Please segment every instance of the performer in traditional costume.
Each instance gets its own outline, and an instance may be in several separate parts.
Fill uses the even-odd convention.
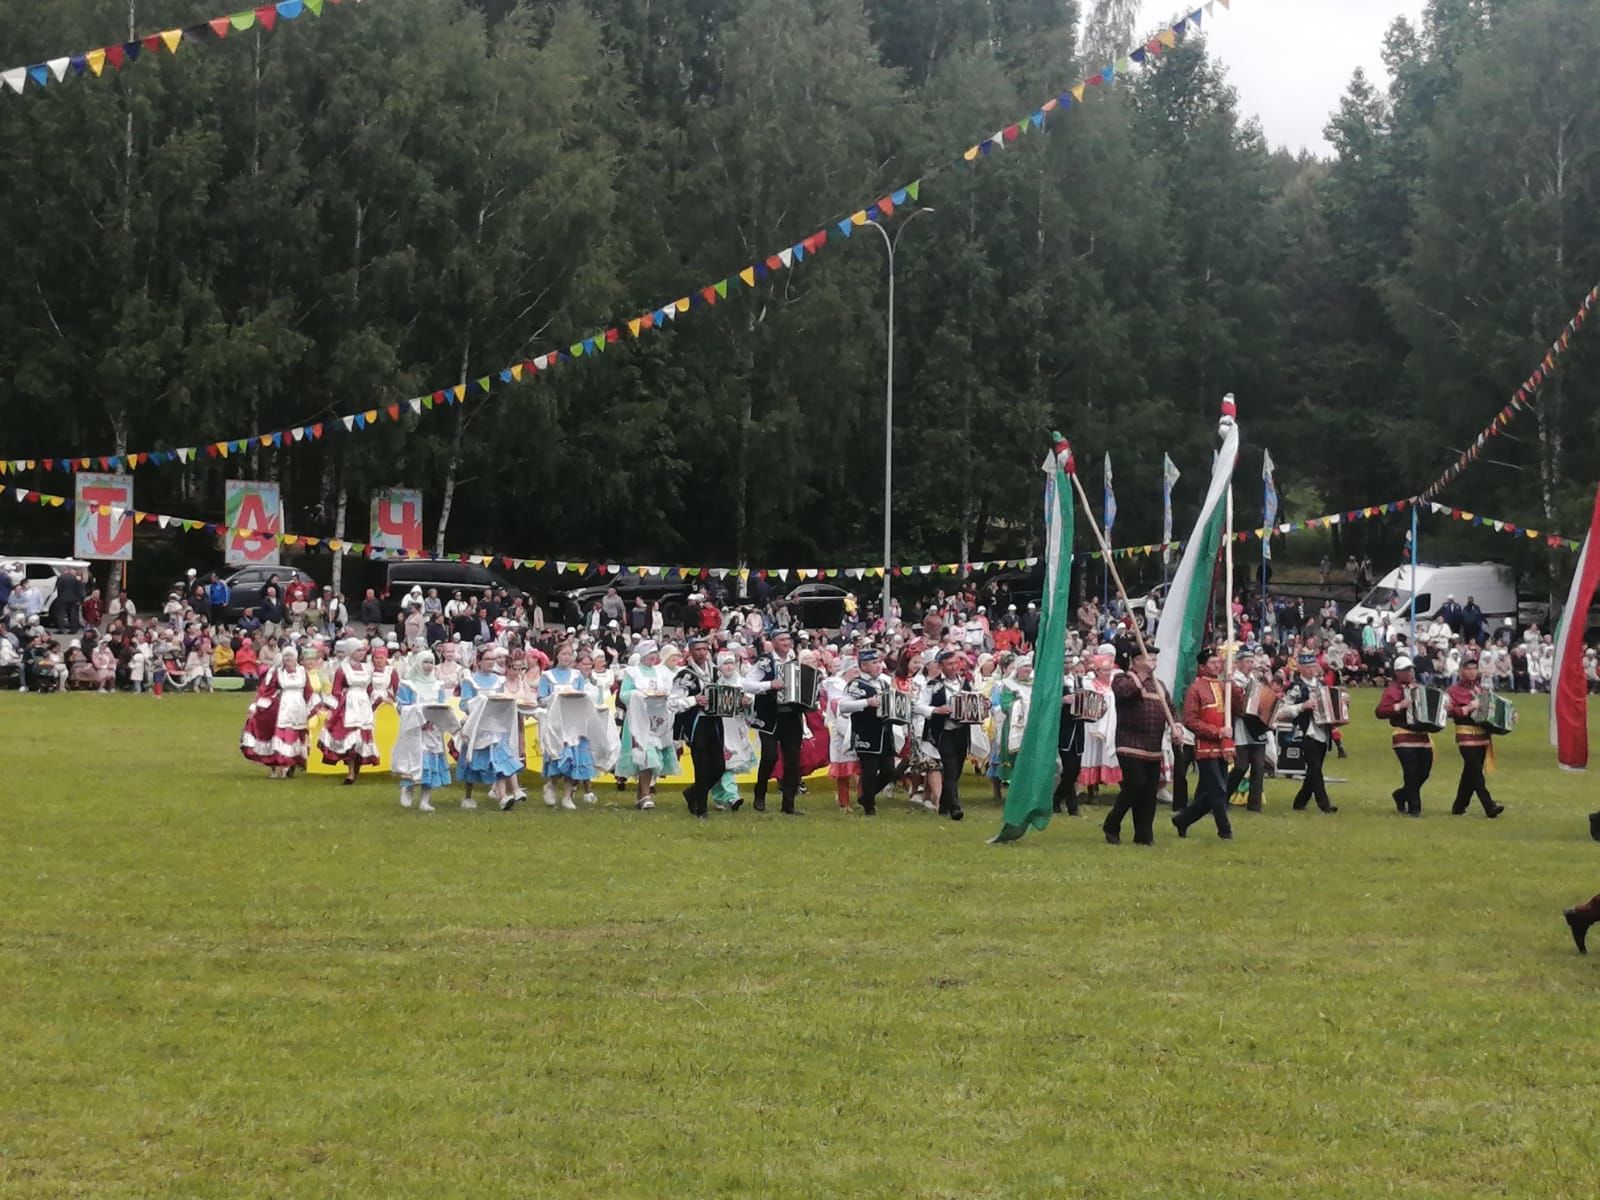
[[[917,710],[926,717],[922,741],[935,753],[939,765],[937,771],[930,768],[928,776],[930,793],[937,787],[938,801],[937,812],[957,822],[964,818],[959,792],[960,775],[971,744],[970,726],[951,720],[951,698],[954,693],[964,690],[961,677],[962,659],[960,652],[947,650],[938,655],[935,673],[927,680]]]
[[[653,787],[657,777],[674,775],[678,766],[672,735],[672,716],[668,703],[672,687],[672,674],[661,662],[660,648],[654,640],[646,639],[639,645],[639,661],[623,673],[619,691],[619,700],[625,712],[621,741],[620,772],[637,779],[635,809],[654,810]]]
[[[1198,675],[1186,694],[1182,722],[1194,737],[1198,779],[1194,794],[1187,808],[1173,817],[1172,822],[1180,838],[1187,836],[1188,828],[1208,814],[1215,819],[1219,839],[1232,839],[1226,788],[1227,757],[1232,752],[1232,738],[1226,711],[1230,701],[1233,712],[1242,711],[1245,701],[1243,690],[1233,682],[1222,678],[1222,661],[1215,649],[1205,648],[1197,657]],[[1232,689],[1231,699],[1226,689]]]
[[[783,688],[784,668],[795,660],[791,637],[787,630],[778,630],[772,637],[770,652],[758,658],[743,678],[744,691],[756,697],[751,723],[760,733],[761,750],[753,806],[756,811],[765,811],[767,786],[778,763],[780,748],[784,756],[784,771],[780,778],[783,814],[802,815],[794,804],[801,784],[801,749],[805,734],[804,710],[797,702],[779,702],[778,694]]]
[[[994,686],[991,700],[995,724],[995,736],[991,759],[994,765],[991,777],[994,781],[996,802],[1003,802],[1005,788],[1009,785],[1028,719],[1033,677],[1032,655],[1022,655],[1013,659],[1006,674]]]
[[[863,648],[858,657],[859,675],[846,685],[844,693],[836,702],[837,711],[849,724],[853,749],[860,765],[860,807],[866,816],[876,816],[876,799],[884,788],[890,786],[903,769],[898,764],[894,745],[893,728],[885,708],[893,686],[883,677],[883,662],[875,650]]]
[[[711,787],[710,798],[714,805],[727,811],[737,811],[742,805],[736,775],[756,767],[758,757],[745,714],[749,711],[750,699],[746,694],[744,711],[740,715],[717,718],[714,722],[720,727],[717,734],[720,743],[724,770],[717,782]],[[743,688],[743,668],[737,655],[725,651],[717,656],[717,682],[719,686]]]
[[[373,671],[367,660],[367,648],[363,642],[352,640],[344,644],[345,658],[333,672],[328,702],[330,713],[320,735],[319,746],[324,762],[330,765],[345,765],[348,770],[343,785],[354,785],[362,765],[377,765],[380,761],[374,738],[374,715],[370,692]]]
[[[1317,696],[1322,685],[1321,670],[1316,654],[1307,652],[1298,656],[1298,674],[1284,692],[1284,712],[1293,714],[1293,726],[1300,743],[1305,766],[1304,778],[1292,804],[1296,811],[1304,810],[1313,798],[1321,811],[1332,814],[1338,811],[1329,799],[1323,774],[1329,739],[1329,728],[1318,724],[1314,718]]]
[[[1388,720],[1392,727],[1392,747],[1402,769],[1402,786],[1392,793],[1398,813],[1420,819],[1422,808],[1421,790],[1431,773],[1433,754],[1431,739],[1426,731],[1410,728],[1411,705],[1405,691],[1414,684],[1414,667],[1410,657],[1400,655],[1393,663],[1393,679],[1381,695],[1375,713],[1378,718]]]
[[[455,695],[465,672],[458,658],[458,642],[443,642],[439,648],[439,661],[437,669],[437,678],[447,694]]]
[[[1501,815],[1506,807],[1494,801],[1488,789],[1485,774],[1485,765],[1493,751],[1490,731],[1472,720],[1472,713],[1480,694],[1485,690],[1480,681],[1478,662],[1466,658],[1461,665],[1458,681],[1447,690],[1448,711],[1455,723],[1456,742],[1462,761],[1462,770],[1452,810],[1452,815],[1465,815],[1475,794],[1479,799],[1486,817],[1493,819]]]
[[[706,640],[697,636],[689,639],[687,660],[675,674],[668,706],[673,715],[673,737],[676,745],[688,746],[694,778],[684,792],[684,800],[692,817],[706,819],[710,793],[725,772],[721,720],[706,713],[708,690],[715,682],[716,672]]]
[[[516,756],[526,767],[529,761],[527,750],[527,726],[539,716],[541,705],[540,676],[537,661],[521,650],[507,651],[506,694],[515,699],[517,716],[514,744]],[[509,787],[514,803],[526,800],[527,793],[521,782],[520,772],[511,778]],[[544,799],[549,806],[552,795],[547,791]]]
[[[1101,827],[1107,843],[1120,845],[1122,818],[1131,813],[1135,845],[1154,845],[1154,817],[1157,806],[1164,741],[1169,728],[1170,698],[1164,684],[1155,677],[1156,654],[1135,654],[1128,670],[1113,681],[1113,691],[1119,711],[1117,726],[1118,751],[1122,774],[1119,796]]]
[[[287,778],[297,768],[304,768],[308,760],[308,723],[315,696],[308,672],[300,666],[296,649],[291,645],[282,652],[278,665],[263,672],[241,736],[241,752],[248,759],[268,767],[271,778]]]
[[[371,648],[371,656],[373,677],[370,691],[372,706],[375,711],[386,703],[393,703],[403,678],[402,674],[398,668],[390,662],[390,651],[386,645],[379,643]]]
[[[1248,774],[1247,811],[1262,812],[1263,804],[1268,728],[1240,709],[1233,712],[1233,730],[1235,753],[1234,764],[1225,782],[1225,793],[1231,800]],[[1240,653],[1236,659],[1233,681],[1240,689],[1246,690],[1255,682],[1270,683],[1270,673],[1250,654]]]
[[[852,780],[862,779],[861,765],[854,744],[852,720],[839,706],[860,673],[859,662],[853,658],[840,658],[835,671],[824,680],[822,687],[822,701],[828,737],[828,775],[835,781],[838,803],[841,810],[848,810],[851,805]]]
[[[1105,711],[1101,717],[1087,725],[1079,780],[1092,801],[1101,786],[1109,787],[1120,783],[1121,771],[1116,752],[1116,729],[1117,711],[1111,684],[1116,673],[1115,658],[1110,653],[1098,653],[1090,661],[1091,673],[1084,681],[1083,688],[1100,694],[1105,700]]]
[[[599,688],[592,678],[593,659],[587,651],[580,656],[569,641],[557,648],[555,665],[540,676],[538,728],[545,780],[543,797],[547,806],[568,811],[577,809],[572,795],[581,787],[585,802],[595,804],[593,783],[603,766],[615,765],[617,747],[614,731]]]
[[[515,700],[506,692],[506,651],[488,646],[460,683],[461,702],[468,715],[457,738],[460,776],[466,786],[462,808],[476,808],[472,792],[476,785],[487,785],[500,811],[508,811],[516,801],[511,782],[524,766],[516,750],[519,720]]]
[[[1079,663],[1069,657],[1064,664],[1063,693],[1058,729],[1058,752],[1060,771],[1052,799],[1052,811],[1059,814],[1064,811],[1076,817],[1080,811],[1077,788],[1086,741],[1088,722],[1076,715],[1071,706],[1073,696],[1085,686]]]
[[[413,787],[421,789],[417,809],[422,812],[434,812],[430,797],[435,789],[450,785],[452,777],[444,740],[445,731],[430,718],[429,707],[437,712],[448,700],[445,688],[437,677],[437,668],[431,653],[424,651],[413,657],[411,674],[395,688],[394,699],[399,715],[399,727],[390,756],[391,772],[401,778],[400,803],[403,808],[411,808]]]

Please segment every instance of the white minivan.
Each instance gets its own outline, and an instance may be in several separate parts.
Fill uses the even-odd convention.
[[[1416,616],[1419,622],[1434,617],[1451,596],[1463,607],[1471,596],[1484,615],[1486,628],[1496,628],[1508,617],[1517,619],[1518,605],[1514,576],[1509,565],[1482,562],[1457,564],[1402,566],[1387,573],[1364,599],[1345,614],[1347,636],[1361,628],[1370,619],[1375,626],[1382,626],[1384,618],[1409,621],[1413,591],[1416,596]]]
[[[87,582],[91,564],[84,560],[29,556],[0,556],[0,569],[6,570],[11,576],[13,584],[18,590],[25,590],[37,598],[37,611],[43,621],[48,624],[50,610],[55,598],[57,580],[61,572],[69,568],[77,570]]]

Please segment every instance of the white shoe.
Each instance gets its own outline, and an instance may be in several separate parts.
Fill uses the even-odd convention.
[[[410,809],[412,806],[412,798],[409,790],[401,792],[400,801],[401,808]]]
[[[567,811],[576,811],[577,806],[574,802],[570,793],[562,795],[560,799],[560,809]]]
[[[590,791],[584,793],[583,798],[585,803],[589,805],[593,805],[597,803],[597,797],[595,793]]]
[[[436,811],[434,807],[428,799],[423,799],[418,805],[418,812],[431,813]]]
[[[498,803],[499,811],[504,812],[510,811],[516,802],[516,798],[514,794],[506,794]]]
[[[525,801],[528,794],[525,789],[519,787],[514,794],[513,799],[518,802]]]
[[[477,806],[476,800],[469,798],[463,798],[460,803],[460,807],[465,810],[475,810]]]
[[[543,789],[543,797],[545,805],[552,809],[556,808],[558,803],[553,785],[546,784]]]
[[[655,805],[652,797],[647,795],[636,802],[636,809],[644,811],[649,811],[654,809]]]

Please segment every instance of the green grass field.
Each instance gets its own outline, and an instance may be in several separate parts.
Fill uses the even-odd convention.
[[[0,1194],[19,1197],[550,1196],[972,1197],[1593,1196],[1600,1192],[1599,956],[1576,956],[1559,910],[1600,889],[1600,849],[1586,835],[1593,782],[1555,769],[1540,704],[1531,700],[1491,782],[1510,810],[1499,822],[1447,816],[1458,760],[1445,742],[1420,823],[1394,815],[1394,762],[1363,693],[1333,817],[1288,812],[1289,783],[1269,784],[1267,814],[1236,816],[1237,841],[1222,844],[1202,826],[1180,843],[1162,817],[1154,850],[1103,844],[1096,810],[1007,848],[985,846],[998,815],[977,783],[959,826],[892,806],[875,823],[839,815],[831,797],[813,794],[803,822],[745,812],[693,823],[675,799],[641,815],[606,788],[595,811],[403,811],[388,780],[270,782],[235,751],[242,697],[0,697],[5,769],[5,863],[0,890]]]

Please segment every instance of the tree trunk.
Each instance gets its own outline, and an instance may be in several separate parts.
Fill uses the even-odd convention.
[[[347,488],[341,487],[338,496],[334,527],[334,536],[342,541],[345,535],[349,493]],[[333,556],[331,581],[334,593],[343,596],[342,583],[344,553],[342,549]]]
[[[442,502],[436,530],[434,553],[436,557],[444,557],[446,533],[453,507],[453,497],[457,484],[467,416],[464,408],[459,408],[442,493]],[[472,341],[471,315],[469,311],[468,324],[459,365],[459,381],[463,386],[467,383]],[[474,250],[480,250],[486,219],[488,201],[486,195],[481,198],[474,236]]]

